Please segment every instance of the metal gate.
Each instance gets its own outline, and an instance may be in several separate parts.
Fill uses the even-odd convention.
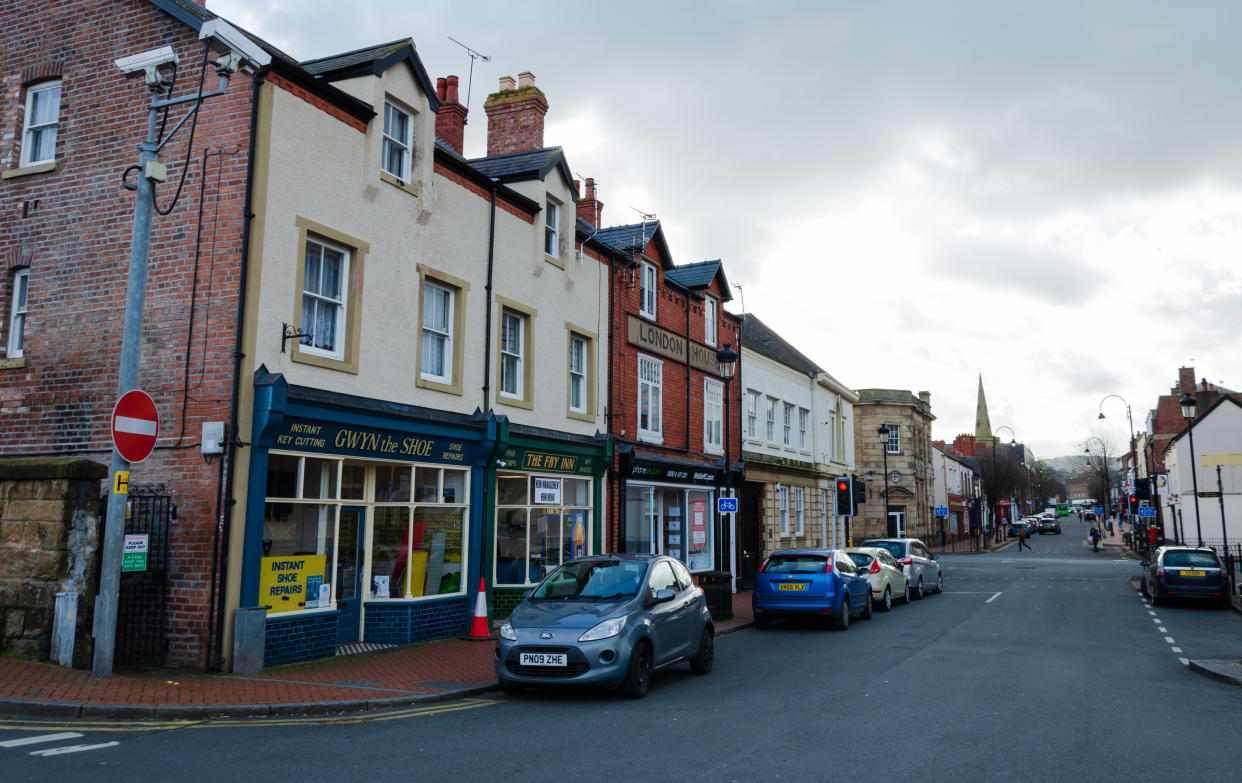
[[[149,486],[131,486],[128,496],[124,531],[125,535],[147,535],[146,569],[139,571],[121,571],[120,577],[115,639],[114,663],[119,666],[164,666],[167,652],[166,620],[170,559],[168,543],[168,531],[172,508],[171,497],[163,485]],[[97,556],[102,559],[103,528],[101,528]]]

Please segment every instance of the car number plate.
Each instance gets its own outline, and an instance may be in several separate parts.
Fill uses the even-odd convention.
[[[567,666],[566,653],[520,653],[520,665],[525,666],[546,666],[563,667]]]
[[[805,583],[782,583],[778,585],[778,591],[803,591],[807,588]]]
[[[1202,570],[1182,570],[1181,573],[1182,576],[1205,576],[1206,572]]]

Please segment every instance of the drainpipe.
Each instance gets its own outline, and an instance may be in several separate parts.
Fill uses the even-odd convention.
[[[494,270],[495,225],[497,190],[499,180],[491,177],[491,189],[487,273],[485,291],[485,305],[484,368],[482,394],[482,410],[485,414],[489,409],[490,403],[490,368],[493,276]]]
[[[690,382],[691,378],[690,353],[690,330],[691,298],[688,291],[685,296],[686,302],[686,322],[685,329],[686,351],[684,375],[685,379],[685,452],[688,456],[692,452],[690,444],[690,434],[691,430],[690,419],[690,405],[691,395]]]
[[[609,253],[608,267],[609,273],[608,329],[607,334],[608,358],[608,381],[606,395],[606,430],[609,435],[614,434],[613,377],[616,355],[614,351],[614,320],[615,284],[616,273],[615,258]],[[618,497],[619,485],[616,467],[617,459],[616,449],[620,440],[614,439],[610,447],[610,456],[606,479],[609,490],[609,498],[608,529],[605,539],[612,538],[610,550],[617,551],[615,530],[619,529],[621,503]]]

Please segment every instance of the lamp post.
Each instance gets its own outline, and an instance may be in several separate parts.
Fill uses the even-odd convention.
[[[1003,428],[1011,432],[1011,438],[1010,447],[1016,446],[1016,435],[1012,429],[1006,425],[1002,425],[994,429],[991,446],[992,456],[992,464],[993,482],[996,483],[997,474],[996,467],[996,441],[995,432]],[[997,513],[994,519],[994,527],[993,534],[994,538],[999,538],[999,525],[997,521],[999,518],[999,493],[995,501]]]
[[[720,376],[724,384],[724,433],[723,448],[724,454],[725,486],[733,497],[732,476],[730,461],[730,390],[731,382],[736,373],[738,357],[737,352],[732,349],[730,344],[726,344],[716,355],[720,370]],[[724,533],[728,531],[724,521],[724,515],[721,515],[720,556],[718,563],[719,570],[725,574],[731,574],[731,562],[726,568],[727,558]],[[733,518],[737,518],[735,512]]]
[[[1103,402],[1110,398],[1116,398],[1122,402],[1126,408],[1127,418],[1129,429],[1128,433],[1131,470],[1136,472],[1136,460],[1135,443],[1133,435],[1134,431],[1131,413],[1131,408],[1128,402],[1118,394],[1108,394],[1100,401],[1099,408],[1098,419],[1106,419],[1102,409]],[[1127,501],[1127,514],[1133,523],[1135,511],[1131,507],[1128,491],[1126,495]]]
[[[1197,475],[1193,431],[1193,422],[1196,415],[1197,400],[1192,394],[1187,393],[1179,399],[1182,414],[1187,423],[1187,431],[1189,442],[1191,461],[1192,485],[1196,515],[1196,528],[1199,547],[1203,546],[1203,540],[1201,526],[1199,504],[1199,496],[1197,486]]]
[[[879,435],[882,451],[884,475],[883,476],[883,488],[882,493],[884,501],[884,507],[881,522],[884,526],[884,535],[888,535],[887,525],[889,516],[888,501],[888,486],[889,478],[887,466],[887,459],[888,447],[890,436],[889,427],[885,424],[881,424],[877,431]]]

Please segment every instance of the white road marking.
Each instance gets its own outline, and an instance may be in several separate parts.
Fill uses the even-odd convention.
[[[119,741],[110,741],[112,742],[92,745],[78,745],[34,751],[29,755],[53,756],[105,748],[119,745]]]
[[[84,735],[74,732],[64,732],[59,733],[28,737],[0,742],[0,748],[11,748],[34,744],[77,738]]]
[[[1149,610],[1148,613],[1150,615],[1156,615],[1156,613],[1155,611]]]
[[[1174,647],[1171,647],[1171,651],[1178,653],[1179,653],[1183,652],[1181,648],[1176,646],[1172,646]]]
[[[993,601],[1001,595],[1002,595],[1002,592],[995,592],[990,598],[985,601],[985,604],[991,603]]]
[[[1183,657],[1179,657],[1178,659],[1182,664],[1183,665],[1188,665],[1189,662],[1187,658]]]
[[[1153,622],[1154,622],[1158,624],[1161,622],[1158,617],[1154,617],[1152,618]]]
[[[1176,641],[1171,637],[1167,636],[1164,637],[1166,642],[1172,644]]]

